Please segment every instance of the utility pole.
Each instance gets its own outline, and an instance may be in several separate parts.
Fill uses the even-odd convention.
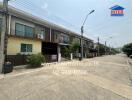
[[[114,38],[112,36],[108,38],[105,42],[105,55],[107,51],[107,43],[110,39]],[[108,52],[110,55],[111,49],[110,45],[109,43],[108,50],[109,48]]]
[[[107,44],[105,40],[105,55],[107,55]]]
[[[1,42],[0,46],[1,44],[0,49],[0,59],[1,57],[0,62],[0,72],[4,72],[3,71],[5,64],[7,52],[7,46],[8,32],[8,1],[10,0],[3,0],[3,11],[2,24],[1,40]]]
[[[110,54],[111,56],[111,47],[109,43],[109,48]]]
[[[99,44],[100,40],[98,36],[98,57],[100,54],[100,49],[99,51],[100,47],[99,48],[100,44],[100,42]]]
[[[80,60],[84,59],[83,58],[83,34],[84,30],[83,29],[84,27],[82,25],[81,30],[81,59]]]

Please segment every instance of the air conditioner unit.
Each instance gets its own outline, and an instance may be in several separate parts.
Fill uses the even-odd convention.
[[[43,34],[37,34],[37,38],[40,39],[44,39],[44,38]]]

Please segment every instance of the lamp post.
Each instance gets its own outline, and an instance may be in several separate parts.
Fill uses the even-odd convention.
[[[97,47],[98,51],[97,55],[100,56],[100,38],[98,37],[97,41],[98,39],[98,49]]]
[[[111,45],[109,43],[109,55],[111,55]]]
[[[81,27],[81,59],[80,60],[84,59],[83,58],[83,36],[84,30],[84,26],[89,15],[93,13],[95,10],[93,10],[89,13],[88,13]]]

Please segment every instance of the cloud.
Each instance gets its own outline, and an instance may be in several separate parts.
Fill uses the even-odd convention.
[[[48,5],[49,7],[48,3],[44,2],[46,3],[42,3],[40,8],[41,8],[42,11],[45,11],[45,13],[47,16],[51,15],[51,13],[48,9]]]
[[[48,6],[48,3],[44,3],[41,7],[43,10],[47,10]]]

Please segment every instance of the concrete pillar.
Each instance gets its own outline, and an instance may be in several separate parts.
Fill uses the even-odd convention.
[[[0,45],[0,73],[2,73],[2,69],[4,64],[5,55],[4,54],[4,47],[5,33],[6,32],[5,25],[5,20],[6,20],[4,16],[2,18],[2,30],[0,36],[1,34]]]
[[[98,56],[97,52],[96,54],[96,58]]]
[[[11,30],[11,17],[12,19],[11,15],[9,15],[9,19],[8,26],[8,33],[10,36]]]
[[[70,54],[70,59],[73,60],[73,53]]]
[[[58,58],[58,62],[62,61],[61,60],[61,55],[60,48],[59,44],[57,48]]]
[[[52,33],[51,32],[52,31],[50,27],[50,42],[52,41],[52,36],[51,38]]]
[[[87,54],[85,52],[85,58],[87,58]]]

